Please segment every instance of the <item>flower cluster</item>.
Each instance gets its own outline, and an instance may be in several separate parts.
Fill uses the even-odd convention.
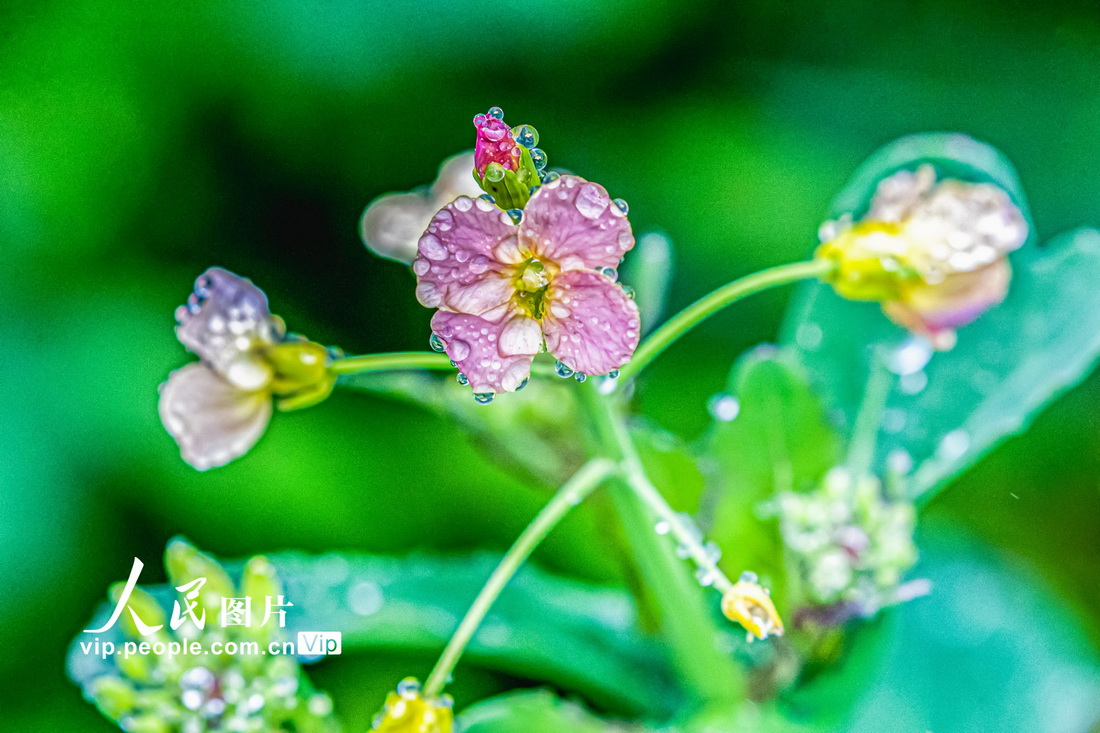
[[[180,447],[183,459],[200,471],[223,465],[246,453],[261,437],[271,417],[275,396],[281,409],[296,409],[317,403],[329,396],[336,379],[328,370],[331,352],[321,345],[286,333],[284,322],[269,311],[266,295],[248,280],[220,268],[210,268],[198,278],[187,304],[177,309],[177,336],[182,344],[201,359],[174,372],[161,387],[159,410],[162,422]]]
[[[184,541],[175,539],[167,549],[165,566],[173,585],[195,587],[195,578],[206,580],[194,592],[179,591],[178,602],[206,616],[202,629],[185,615],[183,624],[172,630],[163,605],[150,593],[137,586],[130,593],[126,612],[118,618],[126,637],[136,642],[148,642],[153,651],[149,654],[114,655],[117,666],[91,680],[85,690],[105,716],[127,731],[138,733],[196,733],[213,730],[267,733],[278,731],[305,733],[334,733],[338,729],[329,696],[314,690],[295,656],[246,654],[213,654],[213,645],[257,643],[262,650],[285,638],[282,629],[273,624],[262,625],[255,615],[248,625],[225,626],[212,622],[222,610],[223,598],[277,596],[283,592],[272,564],[262,557],[254,557],[246,564],[239,585],[235,585],[219,564]],[[156,653],[173,642],[202,649],[198,654]],[[111,588],[111,600],[117,604],[122,593],[122,583]]]
[[[865,217],[853,224],[851,214],[823,225],[819,233],[822,243],[815,256],[834,262],[831,284],[846,299],[882,301],[885,314],[897,324],[927,336],[938,349],[950,348],[955,342],[955,332],[1004,299],[1011,274],[1006,255],[1024,244],[1029,229],[1022,213],[1003,189],[989,183],[972,183],[951,179],[938,180],[934,167],[925,164],[914,171],[902,170],[880,181]]]
[[[413,269],[417,279],[416,297],[426,307],[439,309],[431,321],[435,344],[450,356],[476,395],[488,395],[520,389],[529,377],[533,357],[545,349],[573,373],[606,375],[628,362],[638,343],[641,328],[637,306],[615,279],[621,259],[635,244],[624,202],[612,201],[603,187],[572,175],[553,177],[537,187],[523,209],[503,212],[491,199],[460,197],[439,211],[420,240]]]
[[[778,497],[780,528],[786,549],[794,559],[814,604],[834,607],[838,619],[854,616],[869,617],[881,608],[913,597],[919,585],[902,588],[902,578],[917,560],[917,551],[913,538],[915,511],[911,503],[901,500],[891,501],[885,497],[881,483],[873,477],[854,478],[845,468],[836,468],[828,473],[819,489],[807,494],[787,492]]]

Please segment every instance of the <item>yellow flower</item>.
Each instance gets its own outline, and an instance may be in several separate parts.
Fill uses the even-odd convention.
[[[446,696],[428,699],[422,696],[419,682],[413,678],[407,678],[398,685],[396,692],[390,693],[387,697],[384,708],[375,719],[372,730],[381,733],[453,733],[453,715],[450,698]]]
[[[1011,275],[1006,255],[1021,246],[1028,236],[1028,227],[1022,213],[1005,191],[992,184],[945,179],[937,181],[935,169],[926,164],[914,171],[903,170],[880,181],[867,214],[855,224],[849,215],[822,225],[816,257],[832,261],[834,268],[829,281],[839,295],[849,299],[882,302],[885,314],[898,325],[927,336],[937,348],[951,348],[955,331],[1005,299]]]
[[[726,617],[741,624],[748,631],[747,638],[750,643],[754,638],[765,639],[771,635],[781,636],[784,632],[784,625],[772,600],[768,591],[757,583],[755,574],[746,572],[722,598],[722,611]]]

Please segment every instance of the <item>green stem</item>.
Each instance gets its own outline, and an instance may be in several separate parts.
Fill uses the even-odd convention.
[[[491,607],[505,586],[540,543],[565,515],[568,511],[582,501],[616,470],[614,463],[605,459],[594,459],[586,464],[565,483],[520,536],[499,563],[460,623],[425,682],[424,695],[427,699],[438,697],[462,654]]]
[[[330,367],[330,372],[336,375],[357,374],[385,371],[418,369],[441,370],[454,370],[447,355],[433,352],[393,352],[345,357],[335,360]]]
[[[811,260],[772,267],[735,280],[713,291],[689,306],[654,331],[639,347],[629,363],[620,370],[619,383],[624,384],[639,373],[674,342],[707,318],[746,296],[779,286],[802,280],[822,277],[835,268],[834,263],[822,260]]]
[[[891,376],[880,353],[876,350],[871,356],[867,381],[852,432],[845,463],[852,476],[857,479],[870,474],[873,467],[875,450],[882,416],[892,386]]]
[[[330,373],[338,376],[404,370],[433,370],[452,371],[456,369],[446,354],[433,352],[391,352],[343,357],[333,361],[329,368]],[[541,377],[556,376],[552,364],[536,360],[532,365],[531,371],[532,375]]]
[[[675,555],[673,546],[654,530],[658,523],[667,522],[671,533],[688,548],[692,557],[703,561],[703,566],[715,572],[716,584],[725,588],[729,582],[718,569],[684,519],[673,510],[647,478],[639,456],[620,415],[613,410],[609,397],[599,394],[592,383],[578,386],[579,401],[587,413],[597,436],[601,452],[619,463],[621,471],[612,497],[657,612],[679,673],[691,690],[708,704],[734,706],[740,701],[743,684],[739,671],[728,656],[717,648],[718,625],[697,584],[690,578],[682,561]]]

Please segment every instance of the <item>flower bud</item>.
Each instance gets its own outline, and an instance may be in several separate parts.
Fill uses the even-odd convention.
[[[537,133],[528,125],[520,126],[521,133],[518,142],[515,133],[503,120],[503,112],[498,108],[493,108],[486,114],[479,114],[473,119],[477,134],[474,158],[474,177],[482,189],[491,196],[496,204],[506,212],[524,208],[531,195],[531,189],[541,183],[540,167],[532,156],[534,151],[544,160],[544,154],[536,149],[529,149],[524,143],[534,144],[537,140]]]
[[[966,325],[1004,299],[1011,276],[1007,254],[1021,246],[1028,236],[1028,227],[1023,214],[1005,191],[995,185],[947,179],[937,181],[935,170],[926,164],[915,171],[902,170],[880,181],[864,219],[853,224],[850,214],[822,226],[816,257],[830,261],[835,266],[828,280],[838,294],[849,299],[881,302],[886,315],[899,325],[926,336],[939,348],[951,348],[955,329]]]

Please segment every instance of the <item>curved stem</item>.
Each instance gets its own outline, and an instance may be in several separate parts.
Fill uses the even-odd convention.
[[[594,459],[586,464],[564,484],[528,527],[524,531],[501,560],[467,612],[425,682],[424,695],[427,699],[438,697],[463,652],[492,605],[510,579],[538,545],[572,507],[576,506],[615,471],[614,463],[605,459]]]
[[[355,374],[408,369],[449,370],[454,369],[446,354],[431,352],[392,352],[345,357],[335,360],[329,367],[330,372],[336,375]]]
[[[680,674],[691,690],[707,704],[736,706],[741,698],[743,682],[739,671],[727,654],[715,647],[719,628],[697,585],[688,575],[681,559],[676,556],[670,543],[655,531],[655,525],[668,521],[669,528],[691,551],[691,556],[705,560],[704,567],[717,569],[685,519],[672,509],[648,479],[636,448],[622,420],[611,404],[611,397],[600,394],[590,382],[577,388],[579,402],[588,415],[597,436],[600,451],[620,464],[617,489],[612,495],[650,598],[672,651],[672,656]],[[719,587],[725,587],[721,580],[716,580]],[[717,577],[726,578],[719,570]]]
[[[707,318],[748,295],[801,280],[818,278],[829,273],[835,266],[832,262],[820,260],[811,260],[772,267],[733,281],[713,291],[689,306],[654,331],[638,348],[631,361],[620,370],[619,384],[624,384],[639,373],[667,348],[678,339]]]

